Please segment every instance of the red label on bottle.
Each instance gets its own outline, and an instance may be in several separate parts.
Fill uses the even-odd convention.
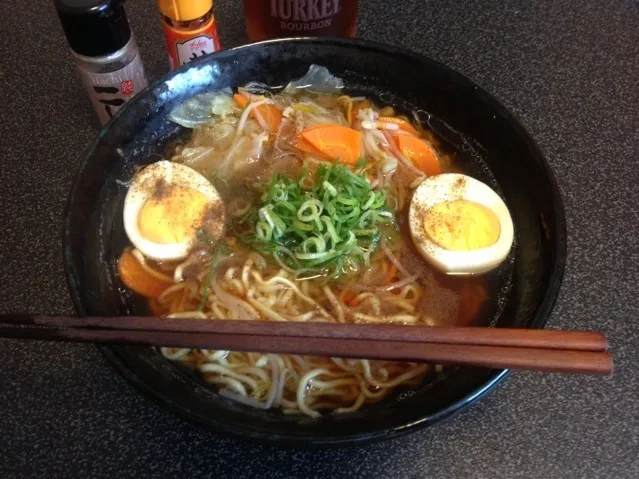
[[[309,22],[326,19],[339,13],[342,9],[340,0],[317,0],[313,1],[303,0],[271,0],[271,16],[278,18],[284,21],[299,22]]]
[[[120,90],[123,95],[130,95],[134,94],[134,85],[133,80],[128,79],[130,80],[125,80],[121,82],[121,86]]]
[[[357,8],[357,0],[245,0],[245,8],[247,12],[247,22],[249,29],[249,36],[254,40],[266,37],[307,35],[340,35],[353,36],[355,31],[355,20]]]

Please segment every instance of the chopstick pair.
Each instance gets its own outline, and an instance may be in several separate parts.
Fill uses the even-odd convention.
[[[0,337],[27,339],[195,348],[339,357],[438,363],[495,368],[535,370],[539,371],[599,374],[611,374],[613,367],[612,356],[607,352],[607,342],[604,334],[592,332],[471,327],[437,327],[301,322],[281,322],[230,320],[175,319],[125,316],[121,317],[80,317],[17,315],[0,315]]]

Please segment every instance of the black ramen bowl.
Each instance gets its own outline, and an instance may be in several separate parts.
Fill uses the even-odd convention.
[[[449,150],[471,160],[479,173],[488,173],[509,207],[515,225],[516,243],[511,254],[508,283],[497,311],[490,322],[491,326],[533,328],[543,327],[558,294],[565,263],[566,237],[563,207],[555,179],[538,148],[516,119],[486,92],[461,75],[439,63],[397,48],[359,40],[317,39],[286,39],[249,45],[204,57],[173,71],[140,93],[107,125],[82,162],[70,194],[64,234],[64,255],[68,284],[79,315],[112,316],[146,312],[141,304],[121,285],[116,273],[115,263],[127,241],[121,216],[127,182],[138,167],[157,160],[170,142],[182,133],[182,128],[166,119],[173,107],[196,94],[258,81],[276,87],[303,75],[311,63],[322,65],[344,80],[349,92],[365,95],[403,111],[417,111],[422,122],[438,133]],[[330,415],[318,419],[283,415],[279,412],[252,409],[219,396],[214,389],[178,365],[163,358],[155,348],[126,346],[101,347],[111,364],[136,387],[167,408],[215,431],[299,447],[363,443],[397,436],[431,424],[475,402],[507,375],[508,371],[456,367],[429,378],[420,387],[402,391],[382,402],[345,415]]]

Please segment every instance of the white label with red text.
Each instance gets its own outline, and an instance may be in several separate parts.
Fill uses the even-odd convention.
[[[201,56],[215,52],[215,41],[209,36],[201,35],[180,43],[176,44],[178,60],[180,65],[187,63]]]

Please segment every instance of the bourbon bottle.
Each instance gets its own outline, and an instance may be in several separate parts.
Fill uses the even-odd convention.
[[[299,36],[341,36],[354,37],[356,30],[357,0],[244,0],[245,16],[248,36],[251,41],[259,41],[271,38]]]

